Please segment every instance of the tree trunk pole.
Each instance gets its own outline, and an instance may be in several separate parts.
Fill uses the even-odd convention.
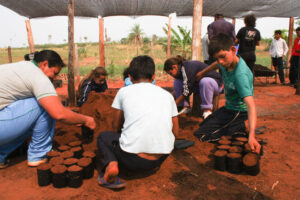
[[[25,20],[27,32],[28,38],[28,42],[30,50],[30,53],[33,53],[35,51],[33,38],[32,31],[31,27],[30,20]]]
[[[293,37],[294,23],[294,17],[290,17],[289,24],[289,28],[288,43],[288,47],[289,49],[287,55],[287,61],[291,60],[290,59],[292,50]],[[287,62],[288,67],[290,65],[289,62]]]
[[[78,80],[76,80],[79,85],[80,82],[80,75],[79,66],[78,51],[78,46],[79,45],[75,44],[75,59],[76,73],[76,79]]]
[[[101,66],[105,67],[105,63],[104,48],[104,22],[103,18],[99,18],[99,52],[100,62],[100,66]]]
[[[69,0],[68,7],[68,40],[69,52],[68,71],[68,90],[69,102],[69,106],[75,106],[76,98],[75,92],[74,75],[74,53],[75,48],[74,45],[74,0]]]
[[[192,37],[192,60],[200,60],[201,50],[201,30],[202,20],[203,4],[203,0],[194,0],[193,18]]]
[[[11,48],[12,47],[8,46],[8,59],[9,63],[12,63],[12,59]]]
[[[168,28],[168,34],[167,49],[167,58],[170,58],[171,56],[171,51],[170,47],[171,43],[171,15],[169,15]]]
[[[232,23],[235,28],[236,21],[236,18],[232,18]]]

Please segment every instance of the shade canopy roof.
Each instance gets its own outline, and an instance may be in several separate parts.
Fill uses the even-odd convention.
[[[193,16],[193,0],[75,0],[75,16],[88,17],[96,17],[100,16],[104,17],[122,15],[130,16],[153,15],[167,16],[168,15],[175,12],[179,16]],[[203,16],[213,16],[217,13],[221,13],[226,17],[234,17],[239,18],[249,14],[254,14],[258,17],[300,17],[300,0],[229,0],[203,0]],[[0,4],[10,9],[23,16],[30,18],[34,18],[56,16],[68,16],[68,5],[69,0],[0,0]]]

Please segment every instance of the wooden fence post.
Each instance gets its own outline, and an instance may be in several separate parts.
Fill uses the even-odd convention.
[[[171,51],[170,47],[171,43],[171,15],[169,15],[168,30],[168,34],[167,49],[167,58],[170,58],[171,56]]]
[[[8,59],[9,63],[12,63],[12,59],[11,48],[12,47],[8,46]]]
[[[104,22],[103,18],[99,18],[99,50],[100,66],[106,67],[105,66],[105,59],[104,52],[105,54],[104,49]]]

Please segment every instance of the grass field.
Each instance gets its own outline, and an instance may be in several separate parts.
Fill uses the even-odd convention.
[[[136,46],[132,45],[114,44],[107,44],[105,47],[105,58],[106,68],[110,76],[114,78],[121,78],[123,70],[128,66],[130,61],[133,57],[137,55]],[[99,51],[98,44],[79,44],[77,48],[78,50],[78,58],[79,72],[81,76],[88,74],[90,70],[97,66],[99,62]],[[148,46],[144,46],[143,50],[139,49],[139,55],[146,54],[154,58],[156,64],[157,70],[157,75],[162,74],[163,64],[166,58],[166,53],[163,49],[161,45],[155,45],[151,51],[150,43]],[[36,46],[36,51],[39,51],[43,49],[50,49],[54,50],[59,53],[66,64],[67,64],[68,60],[68,45],[66,44],[64,45],[50,45]],[[256,56],[257,54],[257,59],[256,63],[269,67],[271,61],[270,57],[269,52],[264,50],[266,47],[262,46],[257,49]],[[13,62],[15,62],[23,60],[25,54],[29,53],[29,48],[12,48],[12,58]],[[0,64],[8,63],[8,54],[7,49],[0,48]],[[67,73],[67,68],[64,68],[61,73]],[[199,60],[203,60],[202,58]],[[76,69],[75,72],[76,75]]]

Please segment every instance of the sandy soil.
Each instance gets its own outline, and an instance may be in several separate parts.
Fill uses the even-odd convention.
[[[265,85],[265,80],[257,80],[255,87],[255,98],[258,114],[258,126],[267,126],[265,133],[256,137],[268,139],[268,144],[264,146],[264,154],[261,159],[261,171],[256,177],[243,174],[238,175],[214,170],[212,156],[215,146],[211,143],[201,143],[192,134],[198,128],[201,118],[184,115],[180,117],[181,134],[185,138],[195,141],[195,146],[184,150],[175,150],[163,164],[160,170],[153,175],[141,174],[133,174],[123,170],[120,175],[127,183],[126,189],[119,191],[112,191],[101,187],[97,185],[98,172],[96,171],[93,178],[84,181],[83,185],[77,189],[67,188],[57,189],[52,186],[38,187],[36,169],[27,167],[25,156],[12,158],[13,164],[6,169],[0,171],[0,199],[4,200],[9,199],[240,199],[300,199],[300,187],[298,181],[300,177],[300,152],[299,143],[300,125],[299,121],[300,115],[300,96],[295,96],[295,89],[289,86]],[[86,106],[81,107],[80,113],[88,113],[98,119],[95,133],[108,129],[112,119],[110,104],[113,99],[116,90],[111,90],[104,95],[94,94],[89,99]],[[57,123],[56,127],[54,147],[80,138],[81,131],[79,127]],[[109,88],[120,88],[124,83],[120,82],[109,82]],[[84,146],[84,150],[96,150],[96,144],[95,140],[90,144]],[[66,92],[65,87],[58,89],[58,93],[64,95]],[[158,85],[171,86],[171,82],[166,82],[162,84],[158,81]],[[224,105],[224,96],[220,101],[220,105]]]

